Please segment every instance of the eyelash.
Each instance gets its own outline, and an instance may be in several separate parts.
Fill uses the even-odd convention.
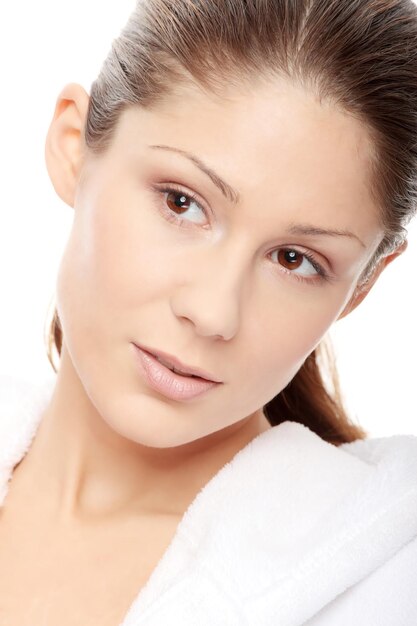
[[[330,282],[334,280],[312,254],[306,251],[302,252],[292,247],[281,248],[288,251],[294,251],[308,259],[308,260],[317,273],[316,278],[308,278],[298,275],[291,271],[281,267],[281,272],[289,275],[296,280],[309,284],[316,283]],[[154,186],[155,191],[159,194],[170,193],[180,194],[196,203],[208,218],[208,212],[203,204],[197,195],[190,191],[186,191],[181,187],[173,183],[162,188]],[[182,223],[187,221],[177,216],[163,204],[162,207],[158,207],[168,221],[180,227],[182,226]]]

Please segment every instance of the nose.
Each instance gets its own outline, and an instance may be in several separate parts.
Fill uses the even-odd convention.
[[[179,318],[185,319],[194,325],[196,333],[202,336],[218,339],[230,340],[237,331],[239,324],[240,307],[237,296],[232,289],[219,286],[219,282],[214,279],[208,283],[185,287],[173,297],[172,306],[174,314]]]
[[[238,251],[230,251],[230,244],[228,251],[226,246],[221,249],[211,250],[200,263],[192,263],[188,281],[184,281],[177,288],[171,302],[172,310],[176,316],[187,320],[195,326],[195,332],[202,336],[230,340],[237,332],[239,327],[242,308],[242,295],[246,277],[248,260],[240,260]],[[241,256],[245,253],[242,245]],[[231,257],[234,262],[230,263]]]

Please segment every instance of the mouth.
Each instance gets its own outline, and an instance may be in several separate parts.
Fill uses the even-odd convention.
[[[153,355],[158,361],[173,372],[179,375],[194,378],[202,378],[183,370],[178,369],[173,366],[171,366],[168,362],[161,358],[155,355]]]
[[[191,366],[183,363],[178,359],[170,354],[141,345],[134,344],[140,349],[149,354],[174,373],[181,376],[199,379],[210,382],[222,383],[213,375],[198,367]]]
[[[191,374],[189,368],[185,369],[180,368],[180,372],[177,374],[178,367],[159,354],[154,354],[149,348],[145,349],[132,342],[136,357],[136,362],[141,375],[150,387],[167,398],[178,401],[186,401],[191,400],[219,386],[219,383],[208,378],[202,377],[197,375],[195,368],[191,368]]]

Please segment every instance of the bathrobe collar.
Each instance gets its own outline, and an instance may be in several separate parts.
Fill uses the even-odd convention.
[[[375,570],[417,534],[417,436],[403,435],[362,440],[336,447],[326,442],[306,427],[296,422],[287,421],[260,434],[232,458],[199,492],[185,513],[170,544],[147,582],[131,606],[121,626],[133,626],[140,623],[157,624],[172,599],[171,622],[177,624],[174,615],[180,597],[188,598],[207,615],[212,610],[214,623],[231,624],[278,624],[282,626],[304,622],[343,591]],[[26,453],[36,433],[42,411],[46,408],[53,389],[54,376],[37,385],[2,375],[0,389],[0,506],[4,501],[13,469]]]

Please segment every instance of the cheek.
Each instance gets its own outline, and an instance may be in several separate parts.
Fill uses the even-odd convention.
[[[337,317],[345,296],[345,292],[326,294],[324,289],[322,301],[317,302],[317,297],[309,306],[305,306],[305,301],[300,302],[280,307],[273,311],[264,310],[261,319],[247,329],[247,339],[246,344],[250,351],[248,358],[241,360],[245,378],[248,382],[247,389],[251,389],[264,404],[284,389],[296,374],[308,356],[321,341]]]
[[[80,224],[74,221],[72,229],[59,266],[56,284],[56,299],[58,312],[63,329],[65,341],[71,350],[81,351],[96,350],[95,342],[96,332],[100,328],[102,307],[100,299],[101,295],[95,283],[91,260],[90,250],[85,246],[85,242],[80,237]]]
[[[173,244],[168,229],[164,228],[156,211],[150,208],[150,198],[145,194],[133,202],[132,194],[116,195],[108,189],[96,195],[84,197],[84,203],[76,210],[69,240],[61,262],[57,285],[57,303],[60,307],[62,323],[69,311],[67,324],[76,324],[78,329],[90,332],[89,343],[95,334],[96,340],[107,333],[116,335],[124,329],[126,333],[132,332],[132,328],[137,328],[137,313],[140,307],[153,307],[156,300],[167,299],[177,272],[173,263]]]

